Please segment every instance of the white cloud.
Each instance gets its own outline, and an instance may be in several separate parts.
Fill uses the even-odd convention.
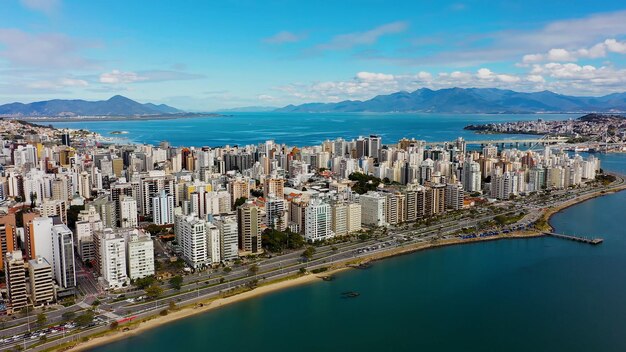
[[[140,77],[137,73],[133,72],[124,72],[117,70],[113,70],[110,72],[102,73],[99,78],[100,83],[111,84],[115,84],[130,83],[147,80],[147,77]]]
[[[532,74],[526,76],[526,80],[530,82],[537,83],[544,83],[545,81],[544,77],[540,75]]]
[[[329,42],[316,46],[315,49],[319,51],[332,50],[342,50],[349,49],[356,46],[363,45],[370,45],[376,43],[382,36],[401,33],[407,30],[409,26],[407,22],[402,21],[398,21],[379,26],[363,32],[357,32],[338,35],[333,38]]]
[[[394,76],[390,74],[379,73],[363,72],[359,72],[356,74],[356,78],[362,81],[392,81],[394,80]]]
[[[609,53],[626,54],[626,41],[619,41],[615,39],[607,39],[588,48],[573,49],[569,50],[561,48],[555,48],[551,49],[545,54],[532,54],[524,55],[522,59],[522,64],[529,64],[543,62],[574,62],[580,59],[593,59],[606,57]]]
[[[608,50],[615,53],[626,54],[626,41],[620,42],[615,39],[608,39],[604,41],[604,45],[606,48]]]
[[[298,42],[306,38],[306,34],[296,34],[292,32],[286,31],[281,31],[268,38],[264,38],[262,41],[269,44],[278,44],[293,43]]]

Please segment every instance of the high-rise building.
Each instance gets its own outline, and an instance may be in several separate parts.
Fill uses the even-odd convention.
[[[468,192],[479,192],[481,189],[481,175],[480,164],[474,161],[469,160],[464,163],[463,168],[463,177],[462,177],[464,189]]]
[[[262,249],[261,245],[260,214],[259,208],[251,203],[247,202],[237,208],[238,233],[239,235],[239,249],[245,252],[254,253],[259,253]]]
[[[222,261],[238,260],[238,233],[236,217],[232,216],[222,216],[213,220],[213,222],[219,231],[220,241],[220,255]]]
[[[97,234],[97,238],[99,242],[98,246],[99,251],[101,282],[102,286],[107,289],[120,288],[127,284],[129,280],[127,275],[126,246],[124,237],[110,229],[105,229]]]
[[[175,225],[176,237],[182,249],[182,256],[189,266],[197,269],[206,266],[208,260],[206,228],[206,221],[192,214],[188,216],[179,215],[177,216]]]
[[[73,235],[72,231],[65,225],[55,225],[52,227],[53,253],[54,277],[61,290],[73,291],[76,285],[75,260],[74,254]]]
[[[124,196],[120,201],[120,227],[125,228],[133,228],[138,226],[138,220],[137,203],[135,199],[128,196]]]
[[[397,192],[395,193],[387,193],[386,196],[385,208],[386,214],[386,221],[388,224],[397,225],[406,221],[406,212],[405,208],[406,204],[406,196],[402,193]]]
[[[78,219],[75,224],[76,230],[76,238],[78,253],[83,261],[95,259],[95,247],[93,239],[93,235],[95,231],[101,231],[104,227],[100,215],[92,205],[88,205],[87,209],[79,211]]]
[[[362,216],[361,211],[361,204],[357,203],[348,203],[347,206],[347,230],[348,234],[361,230],[361,220]]]
[[[281,178],[270,177],[265,179],[264,184],[263,192],[265,197],[270,197],[270,195],[282,199],[284,196],[284,184],[285,180]]]
[[[305,226],[304,236],[306,240],[314,242],[316,241],[328,239],[334,237],[334,235],[331,229],[331,221],[332,217],[331,210],[331,206],[327,203],[318,198],[312,198],[305,210]]]
[[[165,190],[161,190],[158,195],[152,198],[153,222],[158,225],[174,224],[174,198],[172,194],[167,194]]]
[[[365,225],[376,226],[386,226],[386,213],[385,209],[386,205],[386,197],[377,192],[370,191],[360,196],[361,212],[361,216],[362,218],[361,223]]]
[[[67,224],[67,201],[55,200],[48,200],[44,201],[41,207],[41,216],[46,217],[59,217],[62,223]]]
[[[271,196],[266,199],[265,206],[265,211],[266,215],[265,219],[265,223],[267,227],[283,231],[287,228],[287,202],[282,198],[278,198]]]
[[[34,245],[33,258],[40,255],[52,265],[54,264],[55,255],[54,254],[54,250],[52,228],[54,226],[52,218],[44,217],[37,217],[31,221],[29,225],[31,234],[32,234]]]
[[[458,210],[463,208],[464,194],[462,185],[458,183],[449,183],[451,184],[446,184],[444,198],[445,196],[445,204],[446,208],[454,210]]]
[[[431,216],[445,212],[445,184],[438,184],[436,185],[432,185],[428,188],[426,188],[425,205],[425,216]]]
[[[55,299],[54,283],[52,277],[52,267],[46,259],[38,255],[37,257],[28,261],[28,269],[31,300],[34,306],[45,305],[52,303]]]
[[[206,230],[206,237],[208,257],[208,263],[213,264],[220,263],[221,259],[220,248],[221,248],[220,239],[220,230],[215,224],[211,223],[207,223]]]
[[[126,260],[128,277],[132,280],[154,275],[155,271],[154,260],[154,244],[149,234],[146,234],[143,230],[134,229],[125,233],[126,249]]]
[[[17,246],[16,231],[16,218],[14,213],[10,213],[8,214],[0,214],[0,245],[1,255],[3,259],[0,263],[0,270],[2,270],[5,262],[4,258],[6,253],[11,252],[15,250]]]
[[[6,282],[9,305],[12,311],[18,311],[24,308],[28,305],[28,296],[26,286],[26,277],[25,264],[20,250],[6,252],[4,260],[5,282]]]
[[[348,205],[344,203],[333,203],[331,206],[331,229],[333,233],[337,236],[342,236],[348,234],[348,216],[349,218],[348,209]]]

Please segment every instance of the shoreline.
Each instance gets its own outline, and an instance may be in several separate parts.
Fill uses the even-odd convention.
[[[239,293],[226,297],[208,298],[202,302],[202,308],[197,304],[181,307],[165,316],[151,317],[121,326],[116,330],[107,331],[102,335],[90,338],[86,341],[51,350],[78,351],[83,351],[134,336],[138,335],[146,331],[189,317],[205,313],[235,303],[285,289],[315,282],[323,281],[322,276],[330,276],[349,269],[354,269],[348,264],[373,262],[402,255],[406,255],[421,251],[451,246],[503,240],[529,239],[546,236],[542,230],[523,230],[499,236],[468,239],[456,238],[441,240],[434,242],[421,242],[376,253],[354,260],[348,260],[328,266],[330,270],[317,274],[309,273],[295,277],[289,277],[265,284],[251,290]],[[613,189],[597,191],[584,196],[575,198],[556,207],[546,209],[541,219],[549,221],[551,217],[568,208],[594,198],[615,193],[626,190],[626,184]],[[123,331],[126,327],[128,331]]]

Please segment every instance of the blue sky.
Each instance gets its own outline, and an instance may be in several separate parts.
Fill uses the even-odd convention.
[[[192,111],[202,111],[241,106],[277,106],[315,101],[331,102],[347,99],[367,99],[379,94],[425,87],[436,89],[450,87],[495,87],[526,91],[552,90],[559,93],[579,95],[602,95],[626,90],[626,4],[619,1],[479,1],[189,1],[155,1],[0,0],[0,103],[17,101],[26,102],[62,98],[97,100],[120,94],[142,102],[164,103]]]

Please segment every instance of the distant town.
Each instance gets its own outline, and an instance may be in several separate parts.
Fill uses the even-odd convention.
[[[588,114],[575,119],[548,121],[540,118],[533,121],[523,121],[499,123],[492,123],[481,125],[470,125],[465,127],[465,129],[483,133],[516,134],[525,134],[559,136],[565,136],[569,137],[568,143],[600,142],[605,144],[612,143],[619,147],[623,148],[626,141],[626,117],[620,115],[598,114]]]
[[[598,157],[572,154],[549,145],[506,149],[490,144],[471,148],[463,138],[433,146],[418,140],[385,141],[375,134],[348,140],[340,138],[309,146],[292,146],[269,141],[254,145],[193,148],[168,144],[115,144],[115,140],[84,130],[58,129],[10,119],[0,125],[0,269],[4,272],[0,310],[2,325],[0,347],[44,345],[50,341],[69,342],[66,336],[86,331],[101,332],[143,317],[166,314],[184,302],[197,302],[211,296],[234,294],[272,280],[313,273],[322,273],[332,265],[419,243],[458,242],[547,226],[543,208],[555,206],[623,180],[602,173]],[[624,141],[623,126],[583,120],[559,122],[523,122],[487,125],[488,131],[578,135],[588,137],[607,135]]]

